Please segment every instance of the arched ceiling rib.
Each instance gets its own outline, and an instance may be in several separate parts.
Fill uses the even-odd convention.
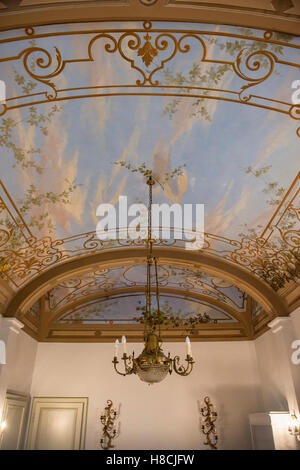
[[[225,279],[249,294],[263,306],[268,312],[279,315],[287,315],[287,307],[283,299],[278,295],[265,283],[238,266],[232,265],[221,259],[217,259],[201,252],[192,252],[185,250],[162,248],[156,248],[155,252],[161,264],[172,264],[172,261],[180,262],[187,267],[191,265],[206,273]],[[83,273],[97,269],[101,269],[124,262],[129,264],[133,260],[146,259],[146,252],[145,248],[122,248],[124,249],[99,254],[71,261],[67,263],[61,264],[41,275],[29,283],[17,293],[8,306],[6,314],[10,316],[17,312],[26,312],[34,302],[50,289],[64,281],[71,279]]]
[[[71,302],[64,308],[55,310],[52,314],[50,312],[48,319],[48,323],[55,322],[60,317],[69,312],[82,309],[87,304],[91,302],[97,303],[105,301],[114,296],[121,296],[125,297],[133,295],[138,295],[144,298],[145,288],[139,287],[134,288],[120,289],[105,292],[105,294],[94,294],[78,301]],[[201,304],[203,303],[214,307],[243,322],[243,316],[241,313],[225,304],[207,295],[198,294],[176,289],[160,287],[160,297],[175,296],[180,299],[188,299]],[[133,317],[137,315],[133,309],[132,314]],[[152,289],[153,296],[155,296],[155,290]],[[122,309],[120,309],[120,316],[122,316]]]
[[[97,270],[82,273],[58,283],[31,306],[25,314],[18,317],[29,327],[33,322],[39,339],[45,341],[53,339],[52,333],[59,329],[61,334],[70,328],[78,335],[82,329],[99,334],[102,341],[107,340],[106,327],[117,327],[123,325],[125,331],[133,325],[139,326],[145,300],[145,281],[146,271],[145,260],[134,259],[131,264],[121,264],[118,259],[118,266],[112,267],[112,261],[106,269],[101,264]],[[183,266],[175,260],[170,264],[158,265],[158,277],[160,297],[160,308],[168,314],[181,318],[183,322],[198,315],[203,315],[204,322],[191,330],[188,321],[186,325],[187,333],[199,336],[199,331],[215,325],[229,331],[232,326],[235,332],[240,331],[240,337],[252,339],[255,333],[253,322],[259,311],[253,299],[229,282],[217,277],[208,275],[193,266]],[[181,327],[163,326],[163,334],[166,329],[172,333],[172,339],[184,334],[183,323]],[[152,287],[154,309],[156,304],[154,287]]]

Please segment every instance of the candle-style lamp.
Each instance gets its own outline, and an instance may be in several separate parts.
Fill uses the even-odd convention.
[[[102,430],[102,435],[100,440],[100,444],[103,450],[108,450],[114,447],[112,443],[113,439],[117,437],[117,431],[115,423],[116,419],[118,415],[117,409],[113,408],[113,403],[111,400],[107,400],[107,405],[104,411],[100,416],[100,420],[103,427]]]
[[[118,339],[116,339],[114,349],[114,357],[118,358],[116,357],[118,357],[118,353],[119,343]]]
[[[5,430],[7,426],[7,422],[5,421],[1,421],[0,424],[0,446],[1,444],[2,438]]]
[[[215,422],[217,418],[218,414],[217,413],[216,408],[210,401],[209,397],[207,395],[204,399],[204,405],[201,406],[200,410],[202,415],[204,419],[202,421],[201,428],[203,433],[206,437],[206,442],[205,440],[204,445],[208,445],[212,450],[217,450],[217,446],[218,436],[216,430]]]
[[[187,335],[186,340],[186,348],[187,356],[192,357],[192,352],[190,339]]]
[[[126,338],[123,334],[122,339],[123,355],[126,355],[127,351],[126,342]]]
[[[294,412],[290,414],[288,426],[288,430],[290,434],[296,437],[299,442],[300,440],[300,422],[296,415],[295,411],[292,411]]]

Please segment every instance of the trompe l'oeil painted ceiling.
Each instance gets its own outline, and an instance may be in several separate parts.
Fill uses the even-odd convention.
[[[274,32],[205,24],[147,22],[110,22],[47,26],[1,32],[1,79],[6,83],[6,101],[2,103],[0,131],[1,159],[0,206],[0,262],[2,279],[16,294],[42,275],[65,263],[97,254],[144,247],[143,241],[100,241],[95,234],[97,221],[96,210],[100,203],[117,204],[120,195],[127,195],[129,204],[138,202],[147,203],[144,170],[150,170],[165,183],[154,188],[154,202],[205,204],[205,236],[204,253],[238,267],[264,281],[275,291],[297,282],[299,267],[299,171],[300,115],[293,84],[299,77],[299,37]],[[124,305],[124,318],[133,321],[140,301],[138,287],[143,287],[142,262],[138,266],[109,266],[98,274],[95,268],[66,282],[84,284],[90,275],[92,281],[84,296],[96,296],[78,309],[68,313],[67,304],[74,300],[70,285],[60,283],[48,290],[49,311],[56,309],[53,318],[85,322],[98,310],[103,323],[123,318],[120,312]],[[237,287],[220,293],[212,281],[203,287],[198,277],[209,275],[197,272],[198,285],[191,272],[187,282],[185,268],[171,267],[164,260],[161,265],[160,288],[181,289],[181,301],[172,291],[163,293],[166,303],[183,312],[195,311],[195,301],[218,321],[236,321],[232,312],[209,302],[213,298],[239,313],[249,295]],[[170,250],[183,249],[181,240],[157,240],[156,245]],[[105,284],[114,298],[104,299]],[[131,281],[125,276],[135,269],[135,280]],[[40,300],[30,310],[37,313]],[[188,297],[194,293],[208,298]],[[132,292],[112,292],[130,288]],[[62,302],[67,302],[61,316]],[[254,300],[248,310],[254,310]]]

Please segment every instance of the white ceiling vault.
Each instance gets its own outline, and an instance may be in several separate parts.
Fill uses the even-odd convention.
[[[24,322],[26,331],[41,341],[111,341],[124,330],[133,341],[142,340],[141,316],[145,286],[145,242],[141,240],[99,240],[95,234],[97,205],[103,202],[117,203],[119,195],[127,195],[128,203],[147,202],[142,168],[150,169],[161,178],[178,168],[182,169],[154,191],[154,202],[205,204],[205,241],[203,249],[189,252],[180,239],[156,240],[154,248],[159,260],[159,283],[162,305],[166,312],[182,318],[180,325],[165,325],[164,333],[170,340],[180,341],[190,326],[187,320],[197,316],[203,320],[189,333],[197,340],[242,340],[255,338],[267,329],[267,323],[277,315],[285,316],[299,304],[299,212],[300,174],[299,170],[300,106],[292,101],[292,83],[299,78],[300,39],[295,33],[299,20],[300,2],[252,2],[124,1],[72,1],[57,2],[25,0],[12,2],[0,1],[1,33],[0,71],[6,86],[6,102],[1,104],[0,125],[0,304],[3,315],[15,316]]]

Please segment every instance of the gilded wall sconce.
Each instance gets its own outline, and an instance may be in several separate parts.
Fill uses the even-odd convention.
[[[100,416],[100,420],[103,427],[100,442],[102,449],[107,450],[115,447],[112,443],[113,439],[117,437],[117,431],[115,421],[118,415],[117,409],[113,408],[113,403],[111,400],[107,400],[107,405],[104,411]]]
[[[294,410],[290,415],[288,429],[289,433],[297,438],[298,441],[300,441],[300,422]]]
[[[6,421],[2,421],[1,423],[0,421],[0,439],[4,433],[5,429],[6,429],[7,425]]]
[[[217,446],[218,436],[216,432],[216,427],[215,423],[218,415],[216,409],[210,401],[209,397],[207,395],[204,399],[204,405],[201,406],[200,410],[202,415],[204,419],[202,420],[201,427],[203,433],[206,437],[206,442],[205,440],[204,445],[208,445],[212,450],[217,450]]]

